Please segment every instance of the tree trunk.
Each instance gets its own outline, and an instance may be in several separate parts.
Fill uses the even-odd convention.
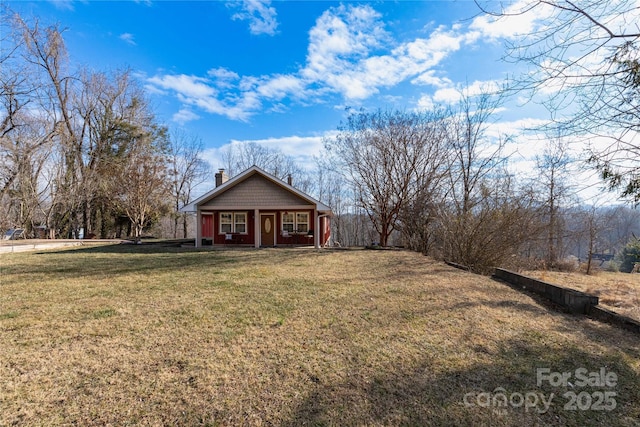
[[[183,238],[185,238],[185,240],[188,236],[188,218],[187,214],[183,214]]]

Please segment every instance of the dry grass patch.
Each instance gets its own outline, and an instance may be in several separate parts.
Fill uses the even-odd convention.
[[[534,271],[523,273],[531,277],[551,283],[585,292],[599,297],[599,304],[608,309],[640,321],[640,274],[631,274],[627,273],[598,271],[597,274],[591,275],[575,272]]]
[[[113,247],[3,256],[0,261],[0,425],[501,425],[637,425],[640,417],[640,340],[634,335],[603,324],[550,311],[528,297],[486,277],[462,272],[414,253],[397,251],[314,251],[277,249],[221,252],[135,247]],[[603,367],[619,375],[615,411],[570,411],[564,409],[566,388],[535,384],[538,366],[562,372],[584,367],[593,372]],[[530,408],[465,406],[464,396],[501,389],[508,395],[533,391],[555,396],[554,404],[544,414]]]

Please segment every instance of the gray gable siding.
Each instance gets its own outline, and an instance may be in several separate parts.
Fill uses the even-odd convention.
[[[259,175],[255,174],[212,199],[202,204],[202,207],[212,208],[233,206],[237,208],[255,209],[255,208],[279,206],[285,207],[290,206],[310,205],[310,202],[301,198],[282,187]]]

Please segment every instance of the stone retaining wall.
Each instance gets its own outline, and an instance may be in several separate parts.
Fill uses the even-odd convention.
[[[493,276],[513,285],[542,296],[557,304],[567,308],[571,313],[588,314],[591,307],[597,306],[599,301],[597,296],[590,295],[576,290],[562,287],[524,276],[518,274],[507,270],[497,268]]]
[[[599,306],[595,306],[590,309],[589,316],[596,319],[640,334],[640,322],[628,317],[619,314],[612,311]]]
[[[640,333],[640,322],[630,318],[598,306],[599,301],[598,297],[575,290],[558,286],[525,276],[506,270],[497,268],[494,273],[494,277],[508,283],[513,286],[539,295],[567,309],[572,313],[577,314],[583,314],[600,321],[606,322],[625,329],[638,333]]]

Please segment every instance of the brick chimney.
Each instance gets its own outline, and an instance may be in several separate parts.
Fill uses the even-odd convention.
[[[217,187],[223,184],[228,181],[228,177],[225,172],[225,169],[219,169],[219,172],[215,174],[215,186]]]
[[[287,179],[287,184],[290,186],[292,186],[293,179],[292,181],[292,175],[290,174],[288,174]]]

